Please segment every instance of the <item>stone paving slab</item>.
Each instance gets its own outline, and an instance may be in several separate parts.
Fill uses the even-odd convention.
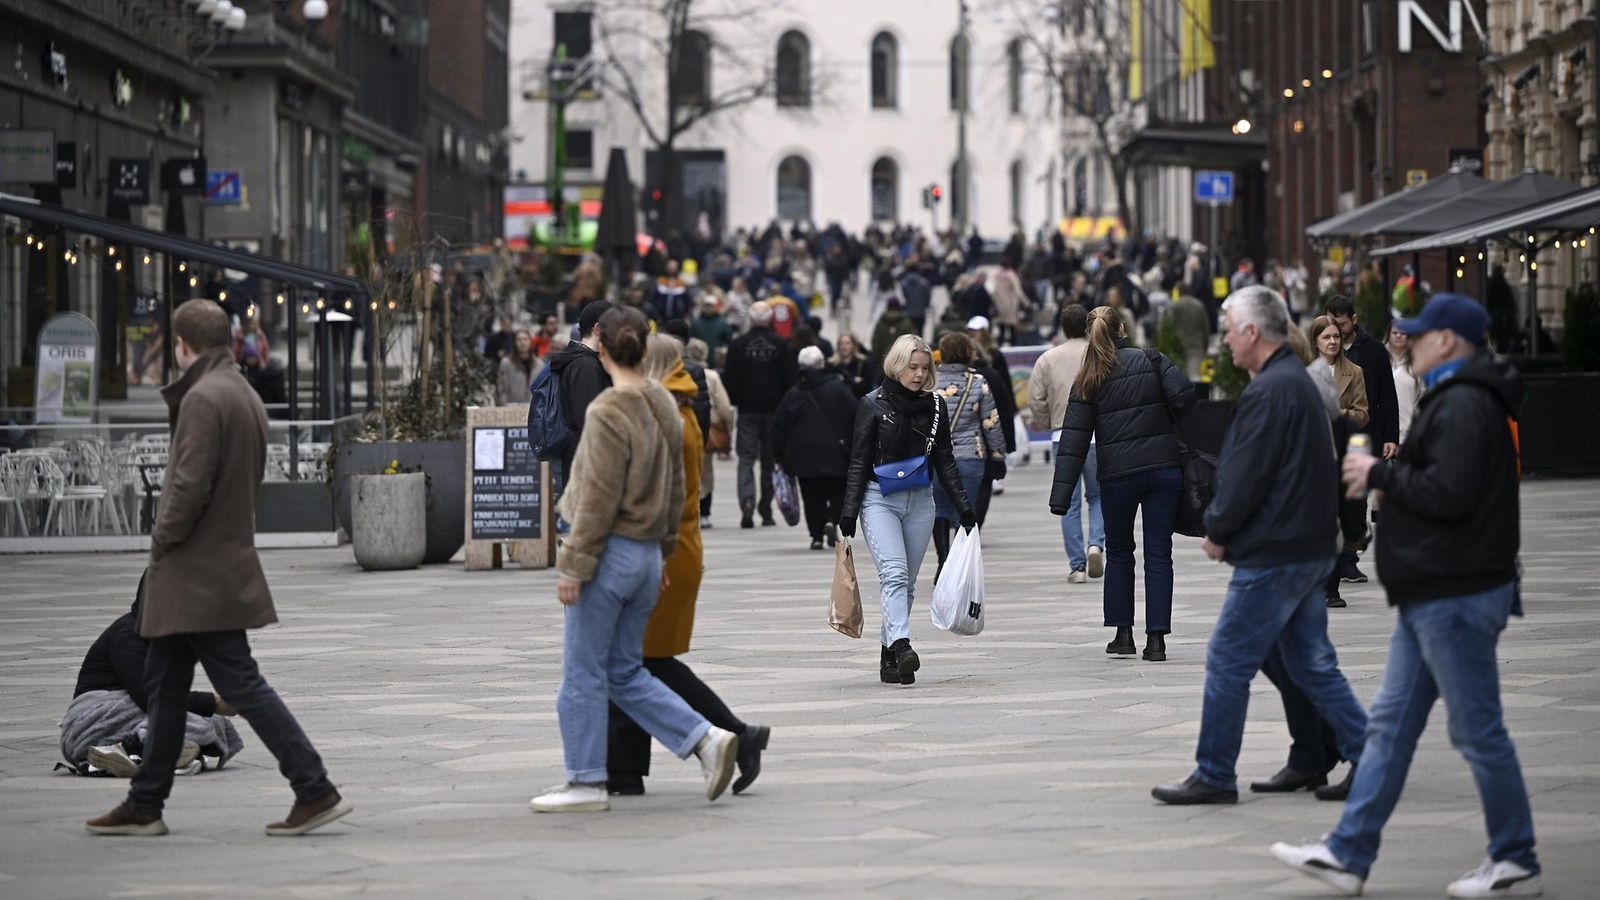
[[[560,675],[560,616],[551,572],[465,572],[455,565],[387,575],[360,572],[347,548],[264,552],[283,625],[251,635],[265,671],[306,727],[356,811],[342,824],[305,840],[267,840],[261,831],[292,799],[260,741],[245,726],[246,751],[224,771],[179,780],[166,817],[174,832],[164,839],[93,839],[81,822],[118,802],[126,783],[52,774],[58,721],[88,643],[129,602],[143,560],[135,555],[0,557],[0,897],[736,897],[1318,897],[1321,887],[1281,868],[1264,852],[1271,840],[1312,838],[1332,827],[1339,809],[1308,796],[1245,796],[1236,808],[1163,808],[1148,797],[1151,784],[1181,779],[1192,767],[1206,641],[1229,574],[1181,537],[1169,663],[1106,659],[1098,582],[1068,586],[1057,524],[1044,508],[1049,473],[1037,465],[1015,471],[984,535],[990,606],[986,634],[965,639],[934,631],[920,599],[912,624],[925,667],[912,688],[877,682],[876,583],[863,553],[868,639],[850,642],[825,626],[831,554],[810,552],[799,529],[734,529],[732,492],[720,494],[690,664],[744,717],[775,728],[762,777],[748,795],[705,803],[695,762],[678,762],[658,746],[647,797],[617,799],[607,815],[533,816],[525,801],[562,777],[554,698]],[[1508,721],[1527,773],[1550,896],[1600,895],[1600,614],[1593,587],[1600,578],[1600,483],[1531,481],[1523,488],[1527,619],[1512,623],[1500,649]],[[1435,712],[1369,887],[1370,897],[1432,897],[1481,858],[1485,841],[1474,786]],[[1392,618],[1377,584],[1346,587],[1350,608],[1333,613],[1332,630],[1344,667],[1364,704],[1376,692]],[[1241,778],[1266,777],[1281,765],[1288,742],[1276,693],[1258,678],[1240,766]],[[928,597],[932,554],[918,593]]]

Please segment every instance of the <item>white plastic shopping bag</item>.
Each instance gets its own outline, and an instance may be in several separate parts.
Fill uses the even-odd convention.
[[[945,563],[934,589],[930,609],[932,624],[959,635],[977,635],[984,629],[984,572],[978,528],[970,531],[958,528]]]

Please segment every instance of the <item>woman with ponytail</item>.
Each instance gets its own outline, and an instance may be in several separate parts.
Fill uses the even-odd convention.
[[[1117,629],[1106,653],[1129,657],[1138,652],[1134,642],[1134,520],[1142,508],[1146,591],[1146,661],[1166,660],[1164,638],[1170,630],[1173,581],[1172,534],[1183,483],[1175,420],[1189,410],[1197,399],[1188,377],[1162,354],[1130,347],[1125,322],[1112,307],[1100,307],[1090,312],[1087,351],[1069,400],[1057,456],[1049,508],[1057,517],[1065,514],[1089,452],[1096,452],[1106,539],[1107,563],[1104,585],[1104,625]]]

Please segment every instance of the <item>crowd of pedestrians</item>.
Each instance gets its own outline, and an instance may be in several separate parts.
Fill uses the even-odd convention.
[[[880,585],[880,681],[912,686],[924,662],[912,644],[911,615],[929,543],[943,569],[956,531],[979,529],[1017,443],[1015,390],[999,349],[1015,342],[1050,344],[1030,373],[1025,420],[1051,435],[1055,470],[1047,508],[1059,521],[1069,584],[1101,580],[1108,655],[1136,657],[1135,547],[1144,553],[1143,659],[1165,663],[1174,589],[1173,534],[1196,477],[1182,422],[1202,397],[1194,382],[1215,333],[1249,381],[1234,406],[1203,505],[1203,552],[1233,571],[1205,653],[1201,724],[1192,773],[1151,793],[1163,805],[1233,804],[1251,680],[1261,670],[1281,692],[1292,741],[1286,766],[1252,791],[1309,791],[1346,805],[1335,829],[1321,842],[1270,848],[1282,862],[1352,895],[1361,892],[1433,702],[1446,701],[1450,734],[1478,781],[1490,837],[1490,860],[1448,887],[1452,897],[1538,893],[1531,809],[1500,706],[1494,647],[1510,615],[1518,615],[1517,376],[1487,350],[1488,315],[1475,300],[1450,294],[1417,298],[1413,316],[1364,328],[1353,301],[1335,292],[1313,307],[1305,272],[1240,261],[1225,305],[1212,304],[1199,248],[1139,239],[1082,256],[1061,242],[1004,244],[900,229],[853,238],[834,227],[818,234],[738,232],[650,275],[578,305],[569,334],[553,312],[533,328],[504,315],[481,349],[498,360],[497,402],[530,405],[530,432],[558,420],[560,433],[539,435],[559,478],[558,598],[566,616],[558,709],[566,780],[530,802],[536,812],[604,811],[612,794],[644,794],[652,736],[680,758],[698,757],[709,801],[755,782],[771,732],[738,716],[687,664],[713,506],[715,459],[736,457],[740,527],[775,527],[786,479],[793,478],[812,551],[862,536]],[[304,733],[257,670],[243,633],[276,619],[250,540],[266,417],[229,355],[265,353],[264,338],[237,340],[220,308],[197,300],[173,317],[181,379],[166,391],[174,420],[173,452],[149,569],[136,608],[91,650],[68,757],[75,767],[121,768],[133,777],[127,802],[88,826],[103,834],[164,834],[161,812],[175,772],[201,753],[224,759],[239,750],[227,716],[245,716],[292,781],[297,802],[269,834],[304,834],[349,812]],[[1327,624],[1370,541],[1389,602],[1400,610],[1381,689],[1365,710],[1342,673]],[[856,302],[871,304],[875,325],[867,342],[843,328],[829,341],[818,313],[831,306],[838,320]],[[102,709],[149,725],[106,746]],[[189,694],[194,664],[205,665],[217,694]],[[1328,783],[1340,762],[1350,764],[1342,784]],[[593,291],[590,272],[573,289]]]

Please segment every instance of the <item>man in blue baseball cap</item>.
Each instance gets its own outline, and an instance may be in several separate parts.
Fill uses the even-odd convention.
[[[1516,371],[1486,350],[1490,316],[1479,302],[1457,294],[1433,296],[1417,317],[1394,325],[1411,338],[1413,369],[1426,383],[1407,440],[1390,466],[1368,456],[1346,455],[1342,474],[1350,495],[1381,491],[1383,513],[1376,554],[1379,577],[1398,616],[1381,687],[1371,707],[1366,740],[1341,820],[1323,842],[1302,846],[1275,844],[1271,851],[1280,861],[1349,895],[1359,894],[1377,853],[1382,828],[1396,806],[1418,740],[1434,702],[1442,697],[1448,709],[1450,740],[1469,762],[1483,806],[1490,844],[1485,862],[1447,887],[1451,897],[1532,896],[1541,892],[1531,809],[1516,752],[1503,723],[1495,645],[1511,614],[1521,615],[1517,559],[1519,548],[1518,460],[1512,426],[1522,398]]]

